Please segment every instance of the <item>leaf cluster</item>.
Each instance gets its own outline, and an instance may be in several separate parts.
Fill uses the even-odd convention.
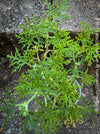
[[[50,4],[48,1],[49,0],[45,0],[47,7],[48,10],[43,12],[48,14],[46,15],[50,17],[50,18],[56,20],[54,19],[59,20],[62,22],[63,22],[62,17],[65,21],[66,18],[70,18],[73,16],[68,16],[66,15],[67,13],[68,8],[72,7],[68,5],[68,0],[62,0],[64,1],[61,0],[57,1],[59,0],[54,1],[56,2],[51,5]]]

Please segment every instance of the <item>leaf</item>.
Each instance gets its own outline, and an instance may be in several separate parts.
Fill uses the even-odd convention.
[[[8,100],[5,101],[5,99],[0,98],[0,101],[4,104],[6,104],[0,107],[0,111],[6,112],[8,114],[4,116],[5,119],[3,123],[4,123],[4,126],[6,126],[6,124],[9,120],[10,119],[14,118],[15,105],[14,101],[15,101],[10,94],[7,87],[5,89],[6,91],[4,95],[6,96]]]

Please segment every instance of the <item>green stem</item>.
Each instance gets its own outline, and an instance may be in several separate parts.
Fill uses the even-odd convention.
[[[38,94],[36,94],[30,98],[27,102],[28,105],[37,95]]]
[[[36,51],[38,61],[40,61],[39,55],[38,52],[38,47]]]
[[[46,41],[46,45],[45,43],[46,49],[44,56],[44,60],[47,56],[48,50],[48,36],[50,35],[46,35],[46,39],[45,37]]]
[[[28,111],[28,104],[35,98],[37,94],[36,94],[30,98],[27,102],[17,104],[16,106],[18,106],[20,111],[24,108],[25,111]]]

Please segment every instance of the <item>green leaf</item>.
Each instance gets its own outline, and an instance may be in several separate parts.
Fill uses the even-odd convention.
[[[14,118],[15,104],[14,100],[15,102],[14,97],[13,99],[9,92],[7,86],[5,89],[5,94],[4,94],[7,98],[6,102],[4,97],[4,99],[0,98],[0,101],[4,104],[0,107],[0,111],[2,111],[8,114],[4,116],[4,120],[5,119],[3,123],[4,123],[4,128],[9,120],[10,119]]]

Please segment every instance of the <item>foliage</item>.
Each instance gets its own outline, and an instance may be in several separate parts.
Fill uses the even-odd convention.
[[[0,102],[4,105],[0,107],[0,111],[1,111],[5,112],[5,110],[7,114],[4,116],[5,120],[4,121],[4,127],[10,118],[11,119],[14,118],[14,114],[15,108],[16,107],[14,101],[15,101],[14,98],[13,99],[9,92],[7,87],[6,86],[4,96],[8,98],[7,100],[6,100],[2,98],[0,98]]]
[[[12,112],[15,107],[18,107],[19,112],[19,116],[23,116],[24,119],[21,124],[23,124],[24,126],[23,134],[26,129],[30,128],[30,130],[34,128],[38,134],[38,127],[41,127],[41,131],[46,134],[47,133],[55,133],[55,130],[58,129],[58,126],[62,127],[62,123],[63,119],[68,128],[71,123],[74,127],[76,122],[81,123],[83,116],[91,115],[94,111],[93,106],[87,103],[83,106],[76,104],[76,100],[81,100],[81,96],[80,98],[78,90],[84,83],[88,86],[96,81],[93,75],[88,75],[88,70],[82,71],[82,65],[86,62],[88,66],[93,62],[100,58],[100,53],[99,43],[95,43],[91,35],[95,34],[95,31],[91,30],[89,23],[85,24],[80,22],[81,27],[83,27],[80,33],[77,34],[76,40],[71,39],[69,30],[60,30],[57,25],[59,23],[58,20],[61,21],[66,18],[66,11],[62,16],[62,11],[70,8],[66,6],[68,0],[60,1],[60,3],[56,0],[56,5],[50,5],[48,0],[46,0],[47,8],[46,14],[46,18],[41,18],[41,22],[39,22],[33,14],[33,24],[30,23],[28,19],[26,19],[28,25],[20,26],[23,32],[16,36],[19,40],[19,44],[21,44],[22,53],[21,54],[17,48],[14,56],[11,52],[11,54],[7,56],[11,62],[10,67],[13,66],[13,73],[21,69],[26,64],[28,68],[21,76],[18,81],[19,84],[15,87],[14,86],[15,92],[13,95],[17,95],[19,99],[23,99],[23,102],[26,98],[29,100],[15,105],[13,98],[12,100],[7,89],[7,94],[6,94],[10,101],[3,102],[3,99],[0,99],[1,102],[6,104],[6,106],[0,108],[0,111],[5,110],[10,106]],[[37,103],[37,106],[39,106],[38,110],[30,113],[29,104],[31,101],[32,103],[34,99]],[[75,79],[79,79],[81,84],[79,85],[75,84]],[[8,121],[8,116],[12,114],[8,114],[5,121]],[[42,103],[40,97],[42,97],[44,101]],[[66,77],[70,75],[72,77]],[[8,106],[8,102],[10,103]]]

